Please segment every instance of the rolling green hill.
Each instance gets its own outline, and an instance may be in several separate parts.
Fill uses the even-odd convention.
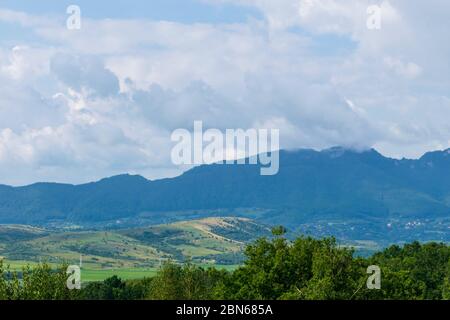
[[[182,261],[191,260],[196,263],[233,265],[241,262],[243,245],[259,237],[270,235],[270,228],[245,218],[208,218],[206,219],[180,222],[169,224],[112,231],[63,231],[39,229],[27,226],[9,225],[0,226],[0,255],[8,262],[22,263],[44,261],[55,263],[65,262],[78,264],[81,254],[84,267],[92,269],[137,268],[149,268],[157,266],[164,260]]]
[[[13,242],[20,241],[29,240],[44,236],[49,232],[44,229],[36,227],[24,225],[0,225],[0,243],[5,242]]]

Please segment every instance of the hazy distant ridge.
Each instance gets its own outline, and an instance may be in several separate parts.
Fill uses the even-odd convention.
[[[268,221],[276,215],[276,222],[291,225],[310,219],[333,217],[342,218],[391,218],[395,217],[436,218],[450,216],[450,150],[428,153],[418,160],[397,160],[384,157],[374,150],[359,152],[336,147],[321,152],[310,150],[282,151],[280,155],[280,173],[275,176],[261,176],[258,165],[213,165],[197,167],[176,178],[150,181],[140,176],[121,175],[82,185],[40,183],[23,187],[0,186],[0,223],[45,224],[49,221],[62,221],[80,223],[108,221],[145,215],[148,219],[159,212],[198,210],[200,215],[208,215],[208,211],[220,209],[236,212],[237,208],[268,210],[272,213],[261,219]]]

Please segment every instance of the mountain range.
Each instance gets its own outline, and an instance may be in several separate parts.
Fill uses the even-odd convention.
[[[196,167],[175,178],[150,181],[141,176],[121,175],[86,184],[78,185],[51,183],[41,183],[20,187],[0,185],[0,224],[23,224],[39,226],[92,227],[109,227],[114,228],[165,223],[206,217],[237,216],[249,218],[268,224],[281,224],[298,232],[320,235],[332,233],[345,238],[366,240],[381,239],[407,240],[415,238],[450,241],[450,150],[430,152],[415,160],[407,159],[398,160],[385,157],[373,149],[360,151],[336,147],[320,151],[310,150],[280,151],[280,172],[274,176],[261,176],[259,165],[227,165],[215,164]]]

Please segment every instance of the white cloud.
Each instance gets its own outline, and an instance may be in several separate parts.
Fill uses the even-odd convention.
[[[135,20],[84,20],[81,31],[67,31],[62,17],[58,20],[0,9],[0,21],[19,24],[33,31],[43,44],[18,42],[14,47],[0,47],[0,171],[3,183],[23,184],[41,180],[81,182],[123,172],[140,173],[152,178],[179,173],[170,163],[170,133],[175,128],[192,126],[194,120],[202,120],[206,126],[219,128],[280,127],[282,147],[304,147],[321,148],[336,145],[359,147],[378,147],[384,154],[395,156],[418,156],[429,149],[449,147],[450,129],[446,122],[450,115],[448,54],[450,50],[443,31],[450,23],[443,13],[450,10],[448,3],[436,0],[436,7],[423,3],[412,6],[406,1],[382,1],[382,29],[376,31],[366,29],[367,3],[359,1],[315,0],[292,1],[235,0],[231,2],[258,7],[267,18],[263,21],[252,20],[239,24],[184,24],[173,22]],[[431,23],[417,18],[422,14],[437,17]]]
[[[405,63],[397,59],[393,59],[389,57],[384,58],[384,63],[397,74],[408,78],[415,78],[419,76],[421,74],[422,70],[419,66],[414,63],[408,62],[410,63]]]

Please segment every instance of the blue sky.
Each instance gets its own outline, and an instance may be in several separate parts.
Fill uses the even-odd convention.
[[[229,23],[246,21],[248,17],[260,17],[262,16],[259,10],[250,6],[237,5],[228,3],[208,3],[204,1],[194,0],[123,0],[108,1],[102,0],[93,1],[85,0],[71,1],[73,0],[1,0],[1,6],[15,10],[22,11],[36,14],[57,15],[65,11],[69,5],[79,5],[82,9],[83,15],[90,18],[101,19],[109,18],[114,19],[147,19],[176,21],[186,23]]]
[[[87,18],[98,19],[145,19],[174,21],[191,24],[192,23],[238,23],[246,21],[249,18],[261,18],[261,12],[255,8],[248,6],[220,3],[214,4],[196,0],[162,0],[151,1],[139,0],[124,0],[106,1],[102,0],[94,1],[83,0],[79,1],[63,0],[2,0],[0,6],[12,10],[27,12],[31,14],[51,16],[56,19],[64,14],[68,6],[76,4],[82,9],[82,15]],[[0,39],[4,42],[16,40],[32,41],[37,39],[31,34],[28,29],[9,23],[0,23]]]
[[[221,129],[271,128],[280,129],[281,148],[308,148],[321,149],[337,145],[358,149],[375,148],[387,156],[417,158],[427,151],[448,148],[450,144],[450,89],[450,45],[448,41],[450,2],[442,0],[422,2],[378,0],[381,16],[381,29],[372,30],[367,27],[367,8],[372,2],[353,0],[237,0],[95,1],[20,1],[0,0],[0,183],[19,185],[42,181],[81,183],[120,173],[137,173],[153,179],[178,175],[186,168],[174,166],[170,160],[172,131],[179,128],[191,128],[195,120],[202,120],[206,127]],[[66,9],[69,4],[79,5],[82,13],[82,29],[68,31]]]
[[[74,4],[82,8],[83,17],[94,19],[145,19],[157,21],[171,21],[189,24],[201,23],[220,24],[243,23],[251,19],[264,19],[263,13],[259,9],[250,5],[198,0],[155,0],[151,1],[137,0],[98,1],[44,0],[36,1],[10,0],[2,0],[2,6],[9,9],[26,12],[31,14],[51,16],[55,19],[61,18],[67,7]],[[318,35],[310,38],[315,42],[311,47],[314,52],[321,55],[334,54],[354,49],[354,42],[346,36],[330,34]],[[21,40],[26,41],[35,41],[36,37],[26,28],[10,23],[0,23],[0,39],[8,43]],[[305,35],[310,35],[307,30],[297,27],[290,29],[294,32]]]

